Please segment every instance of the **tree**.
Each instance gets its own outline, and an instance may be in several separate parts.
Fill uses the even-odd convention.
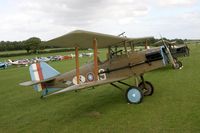
[[[37,53],[37,52],[40,48],[41,43],[41,39],[36,37],[31,37],[33,38],[30,38],[25,41],[24,42],[24,49],[28,52],[26,53],[30,53],[30,50],[34,51],[33,52],[33,53]]]
[[[175,39],[177,44],[184,44],[184,41],[181,39]]]

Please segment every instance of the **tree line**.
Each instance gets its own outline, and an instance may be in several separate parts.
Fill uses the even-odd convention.
[[[37,50],[42,50],[48,48],[52,48],[49,46],[44,45],[44,41],[41,41],[41,39],[37,37],[32,37],[24,41],[1,41],[0,44],[0,51],[6,51],[21,50],[26,50],[28,54],[29,53],[36,53],[39,51]]]

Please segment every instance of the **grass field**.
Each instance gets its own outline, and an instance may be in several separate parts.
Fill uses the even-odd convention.
[[[145,98],[141,104],[135,105],[127,104],[122,92],[109,85],[100,86],[95,89],[86,90],[78,92],[72,92],[54,96],[42,100],[39,98],[40,94],[36,92],[30,87],[22,87],[17,84],[30,79],[29,76],[28,67],[15,68],[4,70],[0,70],[0,133],[9,132],[68,132],[66,133],[73,132],[86,133],[93,132],[108,133],[112,132],[117,133],[127,132],[130,133],[143,132],[148,133],[150,132],[155,133],[159,132],[190,133],[200,132],[200,51],[200,46],[196,45],[190,46],[191,50],[191,56],[181,59],[184,65],[183,70],[174,70],[169,67],[150,72],[145,75],[145,79],[152,82],[155,88],[155,91],[153,95]],[[49,64],[61,72],[72,69],[74,66],[74,60],[69,60],[71,61],[53,62]],[[82,64],[86,62],[89,58],[80,59]],[[126,82],[131,84],[134,80],[129,78]]]

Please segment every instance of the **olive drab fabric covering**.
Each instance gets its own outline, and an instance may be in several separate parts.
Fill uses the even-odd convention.
[[[51,40],[47,41],[46,44],[47,45],[55,46],[59,47],[68,48],[74,47],[85,48],[91,48],[93,47],[92,43],[93,39],[97,39],[98,44],[98,48],[107,48],[110,46],[119,45],[119,44],[124,42],[124,41],[128,42],[132,41],[133,42],[144,42],[149,39],[153,39],[153,37],[134,38],[130,38],[122,37],[111,35],[99,33],[87,31],[79,30],[74,30],[76,31],[69,32],[69,33]]]

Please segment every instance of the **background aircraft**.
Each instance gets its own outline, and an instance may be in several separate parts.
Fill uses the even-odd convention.
[[[3,69],[7,68],[8,67],[7,63],[0,62],[0,68]]]
[[[28,59],[20,60],[13,61],[13,60],[8,59],[8,63],[12,65],[21,66],[28,66],[29,64],[29,60]]]
[[[78,56],[85,57],[92,57],[93,55],[93,53],[82,53]]]

